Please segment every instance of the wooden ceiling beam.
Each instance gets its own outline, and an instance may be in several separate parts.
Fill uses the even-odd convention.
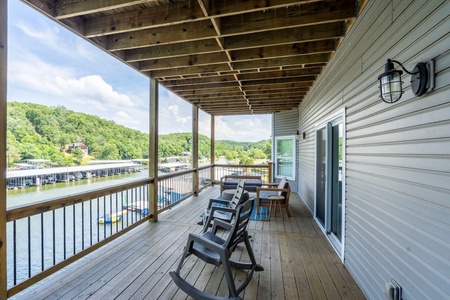
[[[297,82],[293,83],[288,83],[270,84],[262,86],[260,85],[250,86],[243,88],[244,93],[245,92],[252,91],[260,91],[275,90],[288,89],[304,87],[311,87],[313,83],[309,82]]]
[[[182,79],[174,80],[169,80],[163,81],[164,85],[168,87],[181,85],[180,86],[188,85],[205,84],[210,83],[231,82],[235,82],[235,77],[232,75],[227,75],[223,76],[218,76],[203,78]]]
[[[246,103],[246,99],[242,96],[238,96],[234,97],[226,97],[210,98],[206,99],[202,98],[195,98],[189,99],[191,98],[184,98],[187,100],[192,103],[197,104],[208,104],[223,103],[236,102],[243,101],[243,103]]]
[[[283,104],[286,102],[297,102],[301,101],[304,97],[302,96],[298,96],[300,97],[289,97],[281,98],[281,97],[276,99],[270,98],[266,98],[250,100],[247,102],[251,105],[258,104]]]
[[[208,103],[208,105],[207,106],[203,106],[202,103],[193,103],[201,107],[216,108],[214,109],[225,108],[241,108],[247,109],[248,107],[248,106],[245,100],[241,102],[236,101],[232,102],[221,102],[219,101],[215,103]]]
[[[213,1],[209,1],[208,11],[210,16],[218,16],[231,15],[244,12],[246,13],[264,10],[271,8],[281,7],[286,8],[287,6],[294,5],[302,4],[303,3],[315,2],[318,0],[306,0],[302,1],[284,0],[274,0],[270,1],[264,0],[252,0],[248,1],[236,0],[215,0]]]
[[[239,87],[238,83],[235,81],[233,82],[225,82],[221,83],[203,84],[194,85],[178,86],[172,86],[168,88],[174,92],[185,91],[203,89],[203,90],[210,89],[214,89],[218,91],[225,88],[235,87]]]
[[[298,68],[300,69],[286,70],[274,71],[266,72],[252,73],[244,74],[240,74],[237,76],[240,81],[256,80],[260,80],[274,78],[280,78],[293,77],[306,76],[317,75],[321,73],[322,68]]]
[[[158,70],[149,72],[149,75],[153,78],[157,78],[171,76],[182,75],[199,74],[199,75],[211,73],[215,73],[225,71],[229,71],[230,69],[229,65],[225,63],[221,64],[217,64],[205,66],[199,66],[185,67],[177,68],[162,70]]]
[[[247,99],[250,101],[264,99],[270,99],[287,98],[291,98],[300,97],[305,95],[308,93],[305,91],[301,91],[303,92],[291,93],[269,93],[258,95],[254,95],[250,96],[246,95],[246,99]]]
[[[217,64],[224,63],[228,63],[228,59],[227,55],[223,52],[214,52],[216,53],[202,54],[197,54],[172,58],[165,58],[159,59],[147,60],[140,62],[140,70],[145,71],[149,71],[165,69],[173,68],[186,67],[196,65],[194,66]]]
[[[241,93],[243,96],[243,94],[239,87],[227,87],[229,88],[220,89],[220,91],[215,91],[213,92],[209,90],[199,90],[183,91],[179,91],[177,94],[182,97],[185,97],[209,94],[214,95],[214,94],[221,95],[229,93]]]
[[[232,65],[233,69],[237,69],[241,70],[246,69],[254,69],[268,67],[281,67],[293,65],[300,65],[320,63],[328,62],[329,58],[329,55],[325,53],[320,54],[300,55],[301,56],[264,59],[245,61],[237,62],[233,62]]]
[[[250,34],[245,34],[234,36],[224,38],[224,46],[226,50],[231,50],[244,49],[281,44],[290,44],[304,42],[323,40],[342,37],[344,33],[344,28],[342,22],[335,22],[326,24],[314,25],[270,31]]]
[[[354,0],[335,0],[333,1],[326,1],[316,2],[284,8],[267,9],[267,10],[236,15],[221,18],[221,35],[224,36],[258,32],[276,29],[296,27],[341,21],[354,18],[356,9]]]
[[[140,48],[154,45],[159,45],[191,41],[216,37],[216,32],[210,20],[203,20],[201,21],[197,21],[169,26],[141,30],[115,34],[107,36],[108,42],[108,50],[113,51]]]
[[[201,9],[198,5],[194,4],[188,1],[179,2],[150,7],[142,8],[112,15],[106,15],[94,18],[90,18],[85,21],[85,36],[90,37],[120,33],[136,30],[148,29],[163,26],[172,25],[206,19]]]
[[[172,44],[164,45],[160,45],[149,47],[134,49],[126,50],[125,60],[128,62],[139,61],[153,59],[172,58],[180,56],[184,56],[194,54],[203,54],[213,52],[221,51],[221,49],[214,38],[209,39],[194,41],[184,42]]]
[[[230,51],[230,54],[233,61],[239,61],[257,59],[280,57],[293,56],[311,54],[333,52],[336,48],[336,39],[329,39],[327,40],[315,41],[300,43],[288,44],[272,46],[262,47],[240,50]]]
[[[59,19],[68,18],[82,15],[98,13],[115,9],[119,9],[125,7],[147,3],[153,2],[153,0],[102,0],[90,1],[68,0],[55,0],[54,3],[55,9],[55,13],[54,18]]]
[[[249,86],[261,86],[263,89],[265,85],[275,84],[288,83],[306,82],[310,82],[310,84],[316,80],[316,76],[305,76],[301,77],[295,77],[279,78],[273,79],[259,80],[245,81],[241,83],[241,84],[244,89]]]
[[[306,94],[310,88],[306,87],[300,87],[302,88],[287,89],[283,89],[265,90],[267,89],[262,90],[246,91],[245,94],[246,98],[257,98],[265,95],[272,94],[276,95],[291,94]]]

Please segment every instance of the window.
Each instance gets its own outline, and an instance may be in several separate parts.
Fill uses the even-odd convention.
[[[291,180],[295,180],[295,136],[284,136],[280,137],[275,137],[275,177],[278,178],[285,177]]]

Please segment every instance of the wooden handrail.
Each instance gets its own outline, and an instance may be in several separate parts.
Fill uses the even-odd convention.
[[[88,192],[75,194],[38,202],[30,205],[23,205],[15,207],[12,209],[7,210],[7,214],[6,218],[7,222],[16,220],[34,215],[43,213],[67,206],[91,200],[92,199],[117,193],[130,189],[149,184],[154,181],[153,177],[144,179],[138,180],[124,184],[111,187],[94,190]]]

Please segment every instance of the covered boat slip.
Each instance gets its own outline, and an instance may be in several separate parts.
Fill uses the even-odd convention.
[[[179,205],[161,215],[157,223],[146,223],[19,294],[10,299],[186,299],[187,295],[174,284],[168,272],[176,268],[190,232],[200,232],[202,228],[196,224],[210,197],[216,197],[219,192],[219,186],[203,190],[198,197],[191,197]],[[249,285],[240,295],[243,299],[365,299],[363,294],[314,221],[310,213],[302,203],[297,194],[292,194],[290,204],[291,218],[272,217],[270,221],[250,221],[249,230],[252,246],[257,262],[261,264],[265,270],[255,274]],[[223,296],[228,296],[226,280],[223,275],[223,267],[215,268],[191,256],[183,269],[188,281],[208,293]],[[239,246],[232,256],[247,255],[243,246]],[[236,280],[246,277],[238,272]]]

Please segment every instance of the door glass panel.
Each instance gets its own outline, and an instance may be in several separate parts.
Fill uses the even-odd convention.
[[[343,150],[342,146],[343,132],[343,123],[332,127],[331,142],[332,143],[331,150],[331,178],[332,182],[331,187],[331,221],[331,231],[341,242],[342,224],[342,156]]]
[[[327,147],[326,132],[326,128],[317,130],[316,135],[317,138],[316,143],[317,143],[316,148],[317,153],[316,154],[317,159],[316,164],[316,207],[315,214],[316,212],[316,217],[323,226],[325,226],[325,209],[326,201],[325,203],[326,189],[326,151]]]

